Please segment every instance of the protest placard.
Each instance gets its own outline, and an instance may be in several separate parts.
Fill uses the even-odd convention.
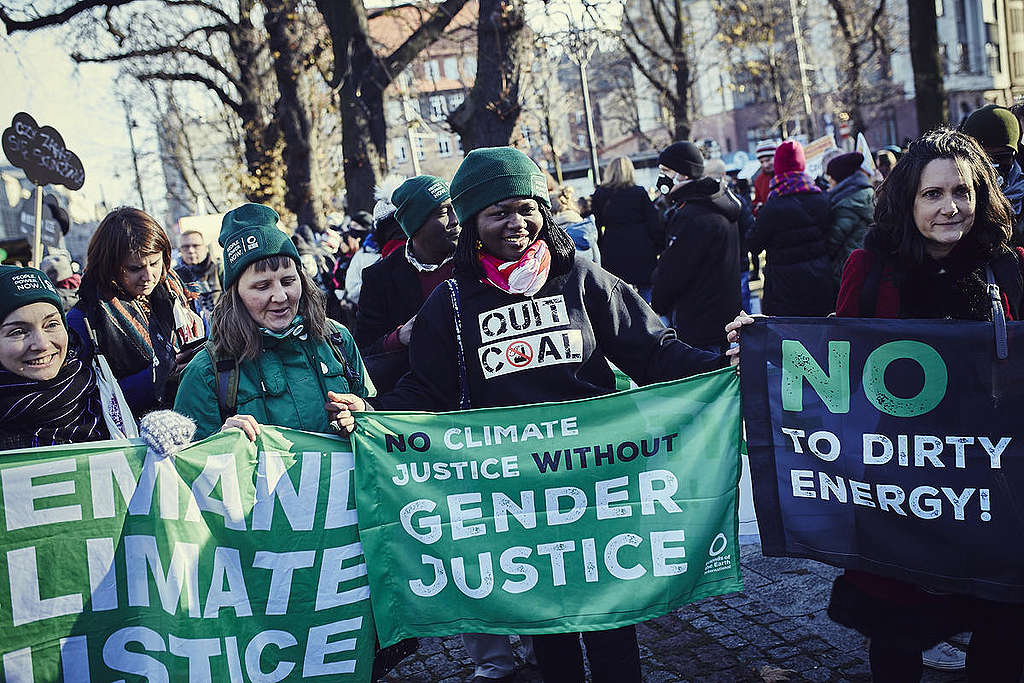
[[[252,444],[238,431],[226,432],[164,458],[135,441],[103,442],[40,450],[8,451],[0,459],[0,483],[4,533],[0,542],[6,567],[0,573],[0,637],[4,681],[130,681],[272,681],[293,680],[370,681],[375,637],[364,560],[358,539],[352,487],[353,458],[347,441],[264,426],[258,444]]]
[[[801,557],[908,581],[929,588],[1001,601],[1024,602],[1024,556],[1011,541],[1024,535],[1022,424],[1024,409],[1024,323],[1008,324],[1009,359],[997,360],[992,323],[943,320],[883,320],[770,318],[743,329],[741,369],[744,416],[762,550],[767,555]]]
[[[359,415],[352,441],[356,456],[360,535],[367,553],[372,597],[381,643],[388,644],[410,636],[477,632],[539,634],[615,628],[659,616],[691,601],[741,589],[736,513],[740,431],[737,377],[729,368],[714,373],[587,400],[448,413],[367,413]]]

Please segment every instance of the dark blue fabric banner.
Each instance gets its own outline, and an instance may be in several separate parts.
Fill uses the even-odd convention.
[[[938,590],[1003,601],[1024,603],[1024,323],[1008,324],[1009,359],[996,359],[993,324],[947,320],[898,320],[766,318],[742,330],[741,389],[755,504],[764,555],[810,558],[839,567],[862,570]]]

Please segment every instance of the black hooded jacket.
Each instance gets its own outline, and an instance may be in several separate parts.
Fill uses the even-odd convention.
[[[835,296],[830,264],[826,251],[826,235],[831,226],[828,195],[820,192],[815,193],[802,192],[773,197],[761,207],[754,226],[747,236],[747,245],[751,253],[767,252],[765,287],[762,296],[762,312],[768,315],[787,316],[824,316],[834,310]]]
[[[667,218],[667,245],[653,274],[652,307],[661,314],[668,316],[680,339],[694,346],[707,347],[726,344],[724,326],[739,313],[741,306],[739,233],[737,224],[741,211],[741,201],[728,190],[724,182],[708,177],[685,183],[668,196],[674,205]]]

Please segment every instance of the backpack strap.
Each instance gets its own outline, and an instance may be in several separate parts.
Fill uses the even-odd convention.
[[[239,370],[237,360],[233,358],[220,358],[216,355],[212,341],[208,341],[204,344],[204,348],[216,370],[216,387],[218,403],[222,424],[230,417],[235,415],[237,411],[237,394],[239,379]]]
[[[357,372],[355,367],[348,360],[344,353],[345,345],[345,339],[342,333],[343,326],[328,318],[327,321],[328,330],[325,338],[332,353],[343,369],[343,373],[350,385],[354,382],[362,381],[362,377]]]
[[[993,259],[989,265],[994,276],[995,282],[1001,291],[1007,307],[1006,313],[1014,320],[1020,320],[1022,312],[1020,305],[1021,301],[1024,296],[1024,275],[1022,271],[1021,252],[1015,247],[1008,253],[1002,254]]]

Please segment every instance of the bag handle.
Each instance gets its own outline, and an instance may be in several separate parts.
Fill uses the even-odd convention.
[[[993,271],[990,265],[986,265],[987,290],[991,301],[995,340],[996,355],[999,360],[1005,360],[1008,356],[1008,347],[1006,325],[1006,319],[999,287],[996,283]]]
[[[451,297],[453,310],[459,372],[459,381],[460,391],[459,408],[463,410],[470,409],[471,405],[468,386],[467,371],[463,346],[460,305],[460,296],[457,283],[453,277],[446,281]]]

